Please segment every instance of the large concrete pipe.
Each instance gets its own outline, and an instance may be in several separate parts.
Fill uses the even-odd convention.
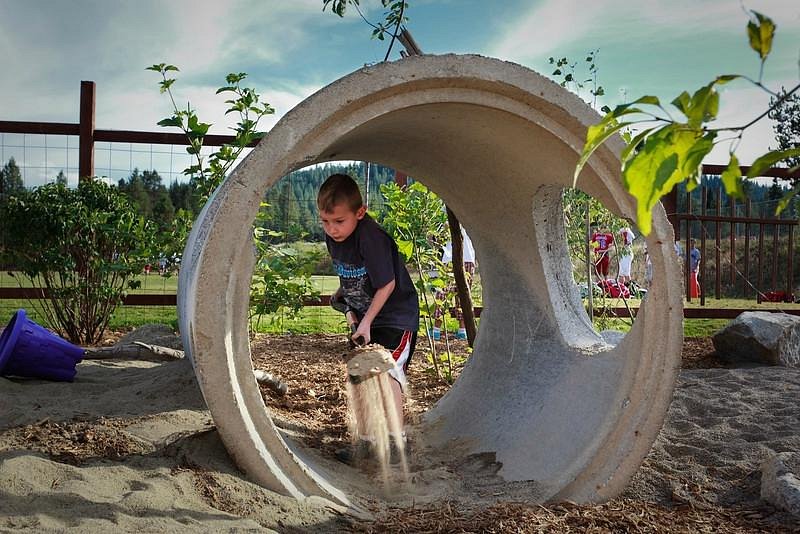
[[[561,199],[562,188],[569,186],[588,125],[598,121],[599,116],[573,94],[522,66],[477,56],[415,56],[358,70],[312,95],[284,117],[213,195],[196,223],[185,252],[179,287],[180,328],[204,395],[228,452],[250,477],[274,491],[300,498],[315,497],[346,506],[352,502],[344,485],[333,481],[320,465],[312,466],[309,452],[283,438],[270,419],[252,374],[247,328],[248,294],[254,256],[249,230],[266,189],[292,170],[331,160],[368,160],[399,169],[421,180],[444,199],[470,231],[481,264],[484,310],[474,353],[452,390],[428,413],[418,433],[430,450],[467,455],[490,453],[504,481],[535,481],[535,500],[564,499],[586,502],[606,500],[619,493],[645,457],[665,418],[678,366],[682,333],[681,287],[673,246],[673,235],[662,208],[655,211],[653,230],[647,241],[654,269],[654,284],[631,330],[617,346],[607,345],[591,326],[577,294],[566,244]],[[577,185],[618,215],[631,219],[635,213],[633,199],[621,188],[618,157],[622,141],[614,140],[594,154]]]

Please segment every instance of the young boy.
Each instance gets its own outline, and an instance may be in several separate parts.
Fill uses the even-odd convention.
[[[610,259],[610,250],[613,244],[613,234],[610,233],[605,225],[599,225],[599,231],[594,232],[590,238],[590,246],[594,249],[595,257],[595,261],[594,265],[596,274],[600,281],[608,279]]]
[[[344,303],[344,309],[349,324],[355,326],[351,339],[358,344],[377,343],[391,351],[397,365],[389,371],[399,420],[403,421],[403,389],[406,383],[406,372],[415,347],[419,320],[418,297],[412,281],[399,253],[395,242],[366,212],[358,185],[349,175],[334,174],[323,183],[318,194],[317,203],[323,228],[326,235],[326,245],[341,285],[333,299]],[[355,450],[336,454],[344,461],[351,461],[369,449],[370,436],[358,436],[359,440]],[[363,428],[363,408],[355,401],[355,413],[359,428]],[[405,436],[392,436],[397,441]]]

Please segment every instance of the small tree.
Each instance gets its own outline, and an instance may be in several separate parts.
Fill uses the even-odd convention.
[[[446,300],[436,300],[437,290],[451,286],[453,282],[453,273],[441,261],[442,248],[450,236],[444,204],[438,197],[419,182],[415,182],[406,188],[401,188],[393,182],[381,185],[381,192],[385,199],[386,210],[380,223],[394,238],[406,262],[411,264],[418,273],[417,287],[422,320],[427,331],[431,331],[434,311],[437,307],[446,310],[449,304]],[[451,382],[453,377],[453,363],[449,345],[446,345],[446,368],[441,368],[435,345],[429,335],[429,351],[437,375]]]
[[[800,148],[800,93],[788,94],[784,87],[780,94],[771,98],[769,117],[774,121],[773,128],[778,145],[776,149],[780,151],[786,151]],[[788,157],[783,161],[790,167],[800,166],[800,156]]]
[[[158,122],[163,127],[178,127],[186,134],[188,143],[187,152],[195,157],[195,163],[182,172],[190,177],[196,199],[200,202],[205,202],[222,182],[242,153],[252,142],[262,138],[266,134],[257,131],[258,123],[263,116],[274,113],[274,109],[266,102],[262,102],[260,96],[254,89],[242,86],[247,73],[231,73],[226,76],[227,85],[217,89],[217,94],[225,94],[230,97],[226,102],[229,106],[226,113],[238,113],[239,121],[233,129],[235,134],[234,143],[225,144],[205,158],[201,155],[204,139],[211,125],[200,121],[189,103],[185,109],[179,109],[175,103],[171,88],[177,79],[168,77],[179,69],[175,66],[162,63],[146,68],[161,74],[160,91],[169,95],[173,108],[173,115]],[[267,203],[262,202],[252,231],[256,252],[256,258],[250,294],[251,318],[257,317],[259,322],[264,314],[282,311],[291,316],[299,313],[303,306],[305,298],[319,296],[310,281],[312,266],[318,259],[313,255],[299,256],[293,249],[273,244],[272,238],[286,235],[288,231],[278,232],[267,228],[270,221]],[[179,209],[175,219],[183,224],[175,224],[173,235],[186,234],[191,223],[187,212]],[[170,190],[177,192],[179,188],[175,187]]]
[[[650,234],[653,206],[677,185],[686,182],[688,191],[699,185],[703,160],[717,144],[723,143],[729,146],[729,162],[722,174],[721,179],[729,195],[744,199],[743,178],[755,178],[774,165],[800,157],[800,147],[769,151],[755,160],[744,177],[735,151],[745,131],[800,91],[800,84],[777,94],[763,84],[764,65],[771,50],[776,27],[768,16],[749,10],[750,20],[747,25],[747,33],[751,49],[758,54],[760,61],[759,75],[756,79],[740,74],[721,75],[692,93],[684,91],[671,101],[669,106],[663,104],[657,96],[646,95],[610,110],[599,123],[588,128],[586,142],[574,173],[575,183],[592,153],[609,138],[623,129],[635,127],[640,130],[620,155],[623,186],[637,201],[637,224],[644,235]],[[747,123],[739,126],[711,127],[718,116],[720,105],[719,87],[735,82],[745,82],[766,92],[774,98],[770,107]],[[776,213],[780,213],[800,191],[800,182],[778,202]]]
[[[20,169],[17,165],[15,160],[12,156],[0,171],[0,201],[24,192],[25,188]]]
[[[75,190],[58,183],[47,184],[12,198],[0,206],[0,238],[5,243],[0,255],[0,263],[15,265],[32,286],[43,290],[46,298],[37,303],[50,326],[76,344],[92,344],[99,341],[115,308],[120,304],[126,290],[135,285],[131,279],[152,259],[157,235],[151,224],[137,214],[131,202],[115,188],[98,181],[85,180]]]

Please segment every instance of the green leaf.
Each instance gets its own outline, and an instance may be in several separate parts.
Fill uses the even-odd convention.
[[[164,93],[168,91],[171,86],[176,80],[177,79],[166,79],[160,83],[160,93]]]
[[[640,144],[648,134],[656,128],[649,128],[644,130],[638,134],[632,139],[621,153],[620,159],[623,166],[629,159],[632,153]]]
[[[411,241],[403,240],[397,240],[398,251],[402,254],[405,259],[407,260],[411,258],[413,253],[413,244]]]
[[[592,154],[606,140],[621,129],[631,124],[631,122],[617,122],[613,119],[612,114],[608,114],[599,124],[590,126],[587,130],[587,139],[577,165],[573,178],[573,188],[577,181],[578,177],[584,166]],[[640,110],[631,111],[632,114]]]
[[[713,148],[715,139],[718,133],[714,132],[709,132],[700,137],[691,147],[681,159],[682,163],[682,171],[687,175],[699,174],[699,169],[703,161]],[[697,132],[698,136],[701,133]]]
[[[644,235],[648,235],[651,228],[652,209],[662,196],[670,191],[675,185],[689,178],[683,169],[688,153],[698,143],[698,137],[695,131],[685,129],[680,125],[671,124],[656,131],[648,137],[642,149],[634,155],[623,169],[623,184],[628,192],[637,199],[637,224]]]
[[[719,96],[714,87],[713,83],[699,89],[692,97],[688,116],[690,126],[694,127],[698,127],[704,122],[708,122],[714,120],[718,114],[719,106]]]
[[[176,127],[182,127],[182,122],[180,118],[176,116],[171,117],[163,119],[156,124],[163,127],[173,126]]]
[[[793,157],[800,156],[800,147],[781,151],[771,151],[761,156],[754,161],[747,173],[747,177],[750,178],[761,176],[763,172],[775,165],[779,161]]]
[[[776,207],[776,215],[780,215],[783,211],[790,203],[793,198],[800,193],[800,183],[796,183],[794,187],[787,192],[781,199]]]
[[[744,77],[737,74],[732,75],[723,75],[717,76],[714,82],[719,85],[722,85],[734,80],[739,79]]]
[[[752,10],[751,12],[755,19],[748,22],[747,29],[750,45],[752,49],[758,53],[763,62],[770,53],[775,30],[775,25],[772,19]]]
[[[721,175],[721,180],[728,195],[741,199],[745,197],[741,179],[742,175],[738,159],[734,153],[731,153],[728,165]]]
[[[689,113],[689,109],[691,105],[691,98],[688,92],[684,91],[670,103],[682,112],[682,113],[688,117]]]

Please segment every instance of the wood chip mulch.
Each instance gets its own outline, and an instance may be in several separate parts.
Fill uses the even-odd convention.
[[[670,506],[628,499],[620,499],[594,506],[565,503],[543,506],[509,502],[472,509],[463,503],[444,501],[431,506],[387,509],[373,522],[352,521],[348,530],[368,533],[391,532],[423,533],[592,532],[695,533],[700,532],[721,533],[791,532],[793,528],[765,521],[770,510],[732,510],[697,501],[688,502],[677,497]],[[290,426],[305,444],[329,455],[348,443],[345,414],[346,402],[343,381],[345,370],[340,357],[347,349],[344,336],[326,335],[282,336],[259,336],[252,343],[254,366],[280,376],[289,386],[289,392],[282,398],[266,387],[262,387],[262,395],[279,424]],[[437,377],[430,362],[426,361],[427,342],[421,337],[410,368],[409,381],[413,388],[408,406],[409,419],[415,420],[440,398],[450,387],[449,382]],[[709,338],[685,338],[681,360],[683,368],[722,367]],[[451,348],[455,360],[454,377],[458,374],[468,354],[466,342],[452,341]]]
[[[442,502],[433,507],[396,509],[384,514],[376,522],[354,522],[351,530],[370,534],[386,532],[409,533],[530,533],[547,532],[570,533],[602,532],[625,533],[713,533],[728,534],[772,532],[792,532],[789,528],[764,524],[758,511],[734,512],[718,508],[685,506],[668,509],[654,504],[629,500],[615,500],[604,504],[592,506],[563,503],[544,506],[519,503],[501,503],[476,510],[465,510],[453,502]]]

